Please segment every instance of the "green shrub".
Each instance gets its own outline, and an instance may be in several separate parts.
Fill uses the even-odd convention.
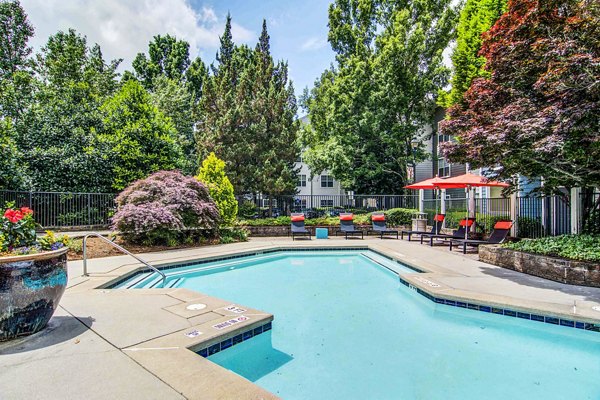
[[[397,208],[384,211],[388,225],[410,225],[412,217],[417,210]],[[291,224],[291,218],[286,216],[279,216],[281,217],[269,218],[245,219],[240,221],[240,225],[247,226],[286,226]],[[323,216],[316,218],[309,218],[305,220],[305,226],[339,226],[339,216]],[[365,213],[361,214],[354,214],[354,223],[358,225],[367,225],[371,224],[371,217],[372,213]]]
[[[238,217],[243,220],[254,218],[257,212],[257,208],[253,201],[248,200],[244,200],[239,207],[238,212]]]
[[[201,167],[198,172],[196,179],[205,184],[209,191],[211,197],[214,201],[219,211],[222,226],[229,226],[234,223],[238,212],[238,203],[234,195],[234,189],[229,179],[225,173],[225,162],[217,157],[212,151],[203,162]]]
[[[248,240],[248,231],[244,227],[238,226],[231,227],[227,227],[220,230],[220,244],[226,244],[238,242],[244,242]]]
[[[588,234],[596,235],[600,235],[600,210],[596,209],[596,210],[591,211],[586,221],[585,221],[583,233]]]
[[[414,214],[419,211],[415,209],[395,208],[384,212],[386,216],[387,224],[392,226],[407,225],[411,225]]]
[[[583,261],[600,262],[600,235],[563,235],[561,236],[532,239],[525,239],[518,242],[504,243],[503,247],[524,252],[551,256]]]
[[[538,236],[543,232],[543,228],[540,217],[535,218],[523,216],[518,217],[517,231],[517,236],[521,238],[532,238]]]

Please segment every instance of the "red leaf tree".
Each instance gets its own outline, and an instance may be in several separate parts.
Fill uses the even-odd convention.
[[[486,67],[491,73],[490,79],[475,79],[465,95],[466,103],[448,109],[449,119],[442,123],[441,132],[455,137],[457,141],[446,144],[442,149],[444,155],[452,162],[468,162],[474,167],[495,167],[495,177],[508,177],[519,174],[529,177],[543,177],[547,190],[560,187],[600,187],[600,135],[599,131],[600,101],[600,2],[596,0],[510,0],[507,11],[485,35],[480,54],[486,58]]]

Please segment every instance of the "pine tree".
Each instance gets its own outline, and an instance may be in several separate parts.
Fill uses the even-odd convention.
[[[218,64],[211,66],[212,74],[207,80],[200,105],[201,117],[197,126],[199,149],[205,153],[212,151],[227,162],[228,174],[237,193],[255,193],[276,194],[293,192],[295,185],[295,173],[293,166],[298,153],[295,143],[298,126],[295,121],[296,103],[291,84],[288,78],[287,65],[282,62],[274,64],[271,54],[266,22],[263,22],[263,29],[258,43],[253,51],[246,46],[234,46],[230,34],[231,20],[229,16],[217,56]]]

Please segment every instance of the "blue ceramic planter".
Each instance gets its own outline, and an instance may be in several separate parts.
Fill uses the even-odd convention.
[[[68,247],[58,250],[34,255],[7,257],[0,258],[0,342],[37,332],[45,327],[56,309],[66,287],[67,281],[67,255]]]

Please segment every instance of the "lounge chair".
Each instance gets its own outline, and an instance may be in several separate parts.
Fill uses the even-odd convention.
[[[475,222],[475,218],[461,219],[459,223],[459,228],[451,234],[421,234],[420,241],[422,245],[424,238],[429,238],[429,243],[432,247],[434,239],[442,239],[446,241],[450,239],[465,239],[465,231],[473,226]]]
[[[340,233],[344,233],[347,240],[349,235],[354,236],[360,234],[362,239],[364,239],[364,231],[360,230],[356,230],[353,223],[353,213],[340,213],[340,227],[335,233],[336,237]]]
[[[373,214],[371,216],[372,225],[372,229],[366,231],[368,236],[371,232],[379,234],[381,239],[383,239],[383,235],[386,234],[396,235],[397,240],[399,235],[399,230],[392,230],[387,228],[385,220],[385,214],[381,213]]]
[[[291,213],[291,234],[294,241],[296,236],[308,236],[309,240],[311,237],[311,233],[305,227],[305,217],[303,213]]]
[[[467,246],[477,247],[481,244],[499,244],[503,242],[506,238],[513,224],[513,221],[498,221],[494,226],[493,230],[487,240],[477,240],[453,239],[449,241],[450,245],[450,250],[452,251],[454,245],[462,245],[463,253],[466,254],[466,250]]]
[[[411,241],[411,237],[412,235],[435,234],[439,234],[441,230],[444,221],[445,215],[443,214],[436,214],[434,217],[434,223],[432,227],[431,231],[421,231],[405,230],[401,231],[401,239],[403,239],[405,233],[408,235],[408,241]]]

